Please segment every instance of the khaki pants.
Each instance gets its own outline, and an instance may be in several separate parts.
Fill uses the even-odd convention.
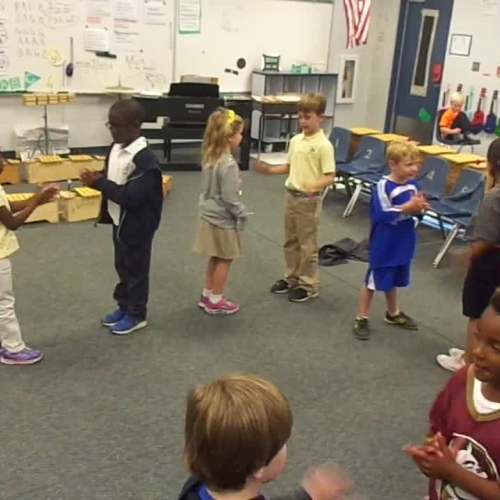
[[[284,249],[286,266],[285,279],[292,287],[299,286],[309,291],[316,292],[319,284],[318,269],[318,244],[317,240],[319,220],[322,205],[320,197],[295,197],[288,192],[285,196],[285,242]]]
[[[12,269],[11,264],[9,259],[0,259],[0,342],[4,348],[11,352],[16,353],[21,351],[26,347],[22,339],[20,327],[16,317],[14,306],[15,300],[13,290]]]

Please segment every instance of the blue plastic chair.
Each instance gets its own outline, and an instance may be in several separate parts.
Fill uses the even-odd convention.
[[[363,190],[365,190],[367,194],[371,195],[373,186],[379,182],[382,178],[384,176],[389,174],[389,168],[385,162],[382,166],[381,164],[378,169],[365,172],[352,176],[359,181],[343,213],[343,217],[347,217],[350,216]]]
[[[351,134],[350,130],[340,127],[334,127],[330,136],[330,140],[335,148],[335,156],[336,164],[338,165],[347,163],[349,156],[349,150],[351,142]]]
[[[351,140],[351,131],[341,127],[334,127],[330,135],[330,140],[335,149],[335,159],[337,170],[338,172],[342,165],[348,162]],[[335,189],[335,184],[325,188],[322,194],[322,199],[323,201],[329,191]]]
[[[430,156],[426,159],[416,180],[419,190],[423,192],[427,196],[428,200],[436,200],[443,197],[446,187],[447,179],[449,171],[449,163],[442,158]]]
[[[386,163],[385,154],[385,143],[379,139],[370,136],[366,136],[361,139],[359,147],[354,156],[351,162],[343,165],[339,165],[339,172],[348,176],[358,175],[363,173],[377,171]]]
[[[478,204],[482,199],[484,195],[485,176],[478,172],[464,169],[461,174],[451,194],[444,198],[436,200],[430,200],[430,211],[434,212],[439,216],[447,217],[456,216],[464,216],[471,215],[475,210]]]

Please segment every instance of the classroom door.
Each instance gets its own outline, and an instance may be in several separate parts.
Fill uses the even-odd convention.
[[[436,115],[440,96],[441,82],[453,5],[453,0],[402,0],[393,68],[392,80],[386,125],[387,130],[410,137],[424,144],[432,144]]]

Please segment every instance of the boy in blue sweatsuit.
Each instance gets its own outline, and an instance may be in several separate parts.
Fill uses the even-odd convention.
[[[117,101],[111,108],[107,125],[114,141],[106,161],[105,173],[84,171],[81,177],[83,183],[102,192],[102,201],[101,212],[98,222],[112,225],[115,257],[115,267],[120,280],[113,294],[119,308],[104,318],[101,324],[111,328],[112,334],[125,335],[146,326],[147,306],[149,291],[149,276],[153,237],[160,223],[163,201],[162,174],[155,156],[140,131],[144,118],[144,109],[138,101],[131,99]]]
[[[369,267],[360,297],[358,314],[354,322],[353,332],[359,340],[368,340],[370,336],[370,327],[368,317],[369,311],[375,291],[383,291],[386,297],[387,311],[384,319],[386,323],[411,330],[418,330],[416,322],[399,309],[397,297],[397,288],[409,286],[410,279],[410,269],[416,246],[416,216],[420,216],[428,206],[425,198],[418,190],[414,179],[418,171],[420,154],[416,146],[410,143],[399,142],[389,145],[387,152],[387,162],[391,173],[379,181],[373,193],[371,205],[371,225],[369,249]]]

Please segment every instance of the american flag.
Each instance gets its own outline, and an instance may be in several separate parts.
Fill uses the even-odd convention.
[[[371,0],[344,0],[344,4],[347,24],[347,48],[351,48],[357,46],[367,43],[371,16]]]

